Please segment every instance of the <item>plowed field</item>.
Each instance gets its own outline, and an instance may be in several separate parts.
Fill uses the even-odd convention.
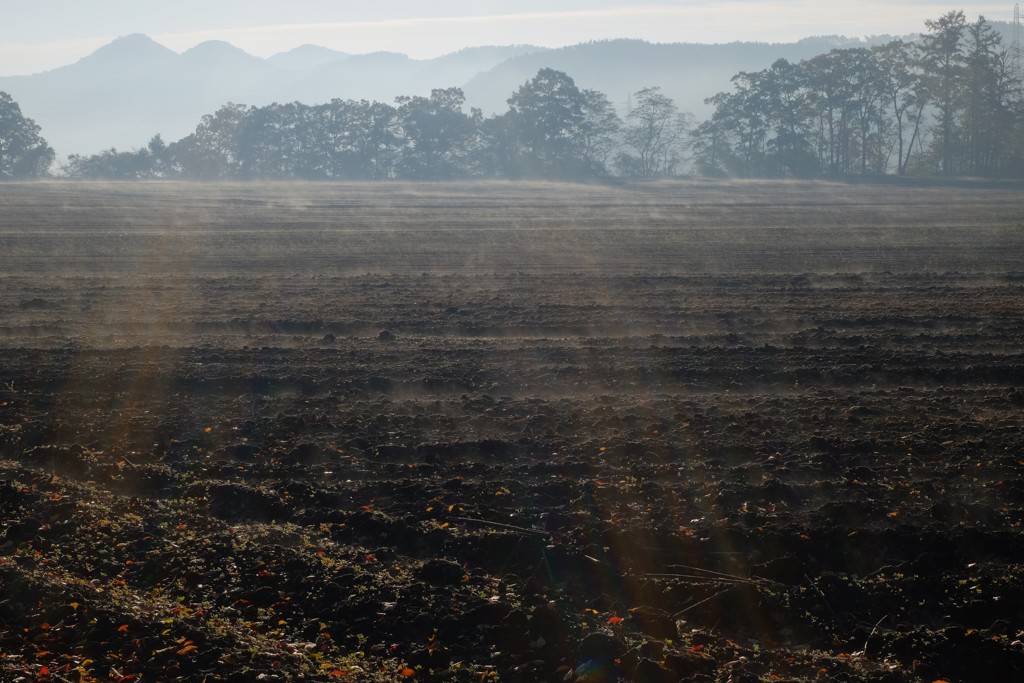
[[[717,681],[1024,681],[1024,185],[1017,183],[830,184],[693,182],[626,185],[0,184],[0,680],[7,681]]]

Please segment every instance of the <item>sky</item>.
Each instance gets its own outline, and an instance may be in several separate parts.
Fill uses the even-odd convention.
[[[384,50],[402,52],[416,58],[429,58],[474,45],[532,44],[551,48],[599,39],[638,38],[656,42],[690,42],[715,43],[736,41],[787,42],[814,35],[841,35],[856,37],[884,34],[902,35],[924,31],[924,21],[961,8],[971,20],[982,14],[991,20],[1011,21],[1013,2],[962,1],[950,3],[913,0],[645,0],[430,0],[380,0],[353,2],[341,0],[97,0],[0,0],[3,18],[0,24],[0,75],[30,74],[71,63],[118,37],[143,32],[178,53],[206,40],[224,40],[262,58],[307,43],[355,54]]]

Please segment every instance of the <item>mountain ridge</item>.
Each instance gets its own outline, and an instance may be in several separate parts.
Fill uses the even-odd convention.
[[[322,46],[310,44],[304,44],[289,50],[272,55],[265,59],[269,62],[286,69],[303,69],[345,59],[351,55]]]

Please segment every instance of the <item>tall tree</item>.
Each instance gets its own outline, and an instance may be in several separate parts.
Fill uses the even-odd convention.
[[[645,177],[674,175],[682,159],[684,141],[692,122],[688,114],[681,113],[673,100],[661,93],[660,87],[646,87],[634,94],[636,105],[626,114],[626,125],[623,132],[624,142],[629,151],[621,154],[618,161],[620,169],[624,174]]]
[[[768,121],[774,132],[768,143],[770,174],[784,176],[807,176],[817,171],[817,163],[807,137],[809,116],[808,97],[804,73],[801,67],[780,58],[768,69],[761,72],[757,80],[761,93],[761,99]]]
[[[732,93],[721,92],[712,97],[705,99],[705,104],[716,107],[709,119],[702,122],[692,131],[691,136],[696,172],[703,176],[714,177],[723,177],[736,174],[738,170],[732,144],[732,134],[735,128],[735,123],[731,118],[731,109],[727,106]]]
[[[834,175],[847,172],[852,101],[851,65],[844,50],[833,50],[828,53],[816,56],[805,64],[807,82],[809,89],[809,104],[815,113],[817,128],[817,143],[819,164],[826,173]]]
[[[882,113],[883,102],[882,75],[878,65],[870,51],[865,48],[851,48],[846,50],[846,57],[850,64],[852,113],[856,129],[854,139],[859,167],[858,171],[861,175],[884,172],[888,157],[884,143],[888,125]]]
[[[571,77],[562,72],[546,67],[516,91],[508,101],[509,106],[508,117],[517,153],[516,174],[556,178],[570,178],[582,176],[586,170],[583,155],[584,140],[583,135],[585,98]]]
[[[987,175],[996,172],[999,168],[1009,143],[1009,134],[1014,125],[1013,99],[1017,89],[1016,75],[1013,71],[1010,54],[1002,45],[1002,37],[982,16],[968,26],[965,35],[965,83],[962,92],[964,99],[963,108],[962,140],[963,144],[961,170],[968,173]]]
[[[763,175],[766,171],[765,167],[766,147],[770,132],[767,115],[757,73],[740,72],[731,79],[735,92],[716,95],[718,109],[716,113],[733,139],[734,153],[734,172],[741,176],[752,176]]]
[[[929,101],[928,92],[921,67],[922,59],[919,46],[897,40],[871,48],[879,75],[878,85],[894,123],[897,149],[896,174],[901,176],[905,175],[913,148],[919,137],[924,114]]]
[[[55,158],[54,152],[41,135],[41,129],[32,119],[24,116],[19,106],[8,93],[0,91],[0,179],[35,178],[46,175]]]
[[[939,124],[936,134],[939,167],[944,175],[953,175],[953,162],[958,108],[961,102],[960,91],[963,81],[965,63],[962,44],[962,38],[967,25],[963,11],[951,11],[936,20],[926,20],[928,31],[923,38],[923,46],[926,67],[930,77],[935,106],[937,107]]]
[[[610,100],[603,92],[585,88],[582,92],[583,98],[583,123],[580,133],[582,142],[581,157],[588,173],[603,175],[608,174],[607,161],[619,143],[622,122]]]

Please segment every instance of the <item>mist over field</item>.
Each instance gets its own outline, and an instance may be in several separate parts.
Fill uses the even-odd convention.
[[[29,275],[38,270],[71,273],[136,272],[169,275],[179,268],[209,276],[256,271],[339,274],[438,272],[442,273],[565,272],[586,278],[637,273],[837,272],[897,271],[922,268],[937,271],[1005,271],[1017,266],[1017,245],[1024,235],[1015,228],[1020,181],[891,185],[802,182],[664,180],[633,185],[490,181],[421,184],[313,183],[16,183],[0,185],[4,213],[0,225],[8,275]]]

